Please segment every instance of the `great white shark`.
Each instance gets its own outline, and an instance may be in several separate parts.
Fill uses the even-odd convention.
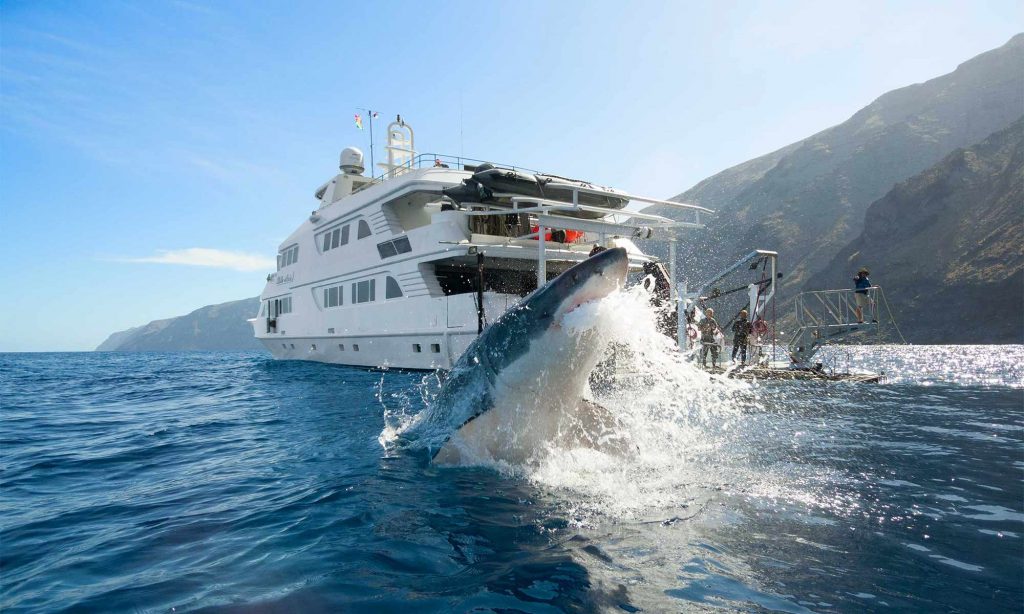
[[[605,409],[583,398],[590,373],[606,354],[607,342],[594,328],[565,326],[565,317],[581,305],[603,298],[624,285],[628,269],[627,252],[622,248],[612,248],[580,262],[529,295],[486,328],[457,361],[432,405],[429,421],[435,426],[434,461],[443,464],[497,459],[511,463],[524,463],[551,444],[561,447],[585,447],[614,452],[627,451],[611,414]]]

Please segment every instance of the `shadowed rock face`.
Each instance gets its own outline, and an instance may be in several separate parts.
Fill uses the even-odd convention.
[[[863,264],[871,264],[872,281],[889,289],[888,299],[908,341],[927,343],[1024,343],[1024,117],[971,148],[955,150],[938,164],[900,184],[868,208],[862,233],[839,251],[824,271],[808,280],[809,287],[847,286],[850,271]]]
[[[260,350],[262,346],[254,337],[252,327],[246,320],[255,316],[259,308],[258,296],[247,299],[203,307],[183,316],[150,322],[146,325],[114,333],[98,347],[96,351],[178,351],[201,350]]]
[[[706,231],[681,231],[680,270],[694,284],[753,248],[779,249],[781,267],[787,274],[780,287],[781,313],[790,313],[789,300],[801,289],[812,289],[809,280],[828,268],[842,247],[861,234],[867,208],[897,184],[933,166],[955,149],[973,145],[1017,120],[1021,116],[1024,87],[1024,35],[1017,35],[1003,46],[973,58],[946,75],[884,94],[845,122],[772,153],[714,175],[674,198],[717,210]],[[676,211],[654,207],[649,210],[672,218]],[[644,247],[652,251],[664,250],[664,244],[652,243]]]

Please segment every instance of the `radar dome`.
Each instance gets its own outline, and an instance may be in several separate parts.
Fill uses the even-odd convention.
[[[347,147],[340,153],[340,169],[346,174],[350,174],[361,175],[364,171],[364,156],[360,149],[353,147]]]

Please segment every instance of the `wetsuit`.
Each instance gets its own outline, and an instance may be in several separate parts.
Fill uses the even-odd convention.
[[[702,344],[701,351],[701,360],[702,366],[707,367],[707,355],[710,349],[712,359],[712,366],[716,366],[718,358],[719,348],[715,340],[715,335],[719,327],[717,322],[714,318],[706,317],[697,325],[701,333],[701,340]]]
[[[747,357],[747,351],[748,337],[752,330],[752,325],[750,321],[745,318],[737,320],[732,327],[734,335],[733,341],[732,360],[735,360],[738,351],[741,356],[741,363],[745,364]]]

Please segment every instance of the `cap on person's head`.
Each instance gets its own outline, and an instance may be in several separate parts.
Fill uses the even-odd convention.
[[[706,311],[706,315],[711,318],[714,314],[714,310],[712,308],[708,308]]]
[[[748,311],[745,309],[744,309],[740,311],[739,315],[744,317],[748,316]]]
[[[862,273],[865,274],[870,274],[869,270],[865,267],[862,267],[858,270],[858,274]]]

